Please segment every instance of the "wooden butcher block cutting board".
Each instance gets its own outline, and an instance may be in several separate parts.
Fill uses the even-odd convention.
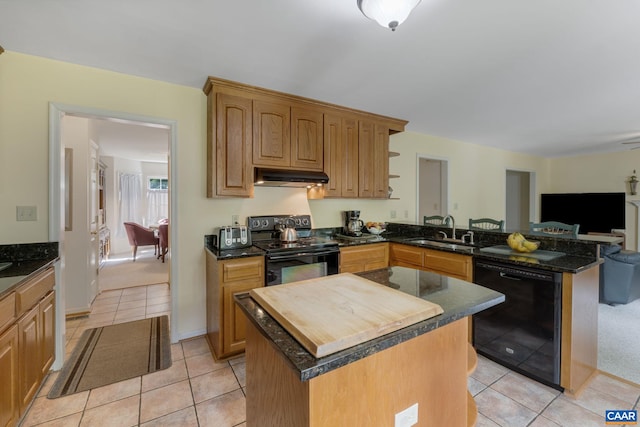
[[[435,316],[444,312],[439,305],[382,285],[349,273],[328,276],[286,284],[254,289],[250,291],[250,296],[261,306],[315,357],[322,357],[367,341]]]

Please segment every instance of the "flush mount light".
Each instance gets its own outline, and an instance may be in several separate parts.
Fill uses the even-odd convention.
[[[365,16],[376,21],[382,26],[395,31],[398,25],[405,21],[412,10],[419,4],[421,0],[357,0],[358,7]]]

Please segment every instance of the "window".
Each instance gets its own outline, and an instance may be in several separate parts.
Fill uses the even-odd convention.
[[[151,177],[149,178],[148,179],[148,189],[151,190],[167,190],[168,188],[168,178]]]

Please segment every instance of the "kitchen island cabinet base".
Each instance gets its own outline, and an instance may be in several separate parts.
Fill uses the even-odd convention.
[[[475,408],[468,403],[467,382],[468,355],[467,333],[467,319],[463,318],[432,331],[303,382],[291,367],[288,360],[261,334],[252,322],[247,322],[246,359],[247,393],[247,427],[303,427],[371,425],[393,425],[396,414],[418,403],[418,427],[467,426],[469,419],[475,420],[476,414],[467,414],[467,408]]]

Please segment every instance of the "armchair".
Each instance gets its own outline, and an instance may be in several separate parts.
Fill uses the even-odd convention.
[[[640,297],[640,253],[621,249],[619,245],[601,246],[601,255],[604,261],[600,269],[600,295],[599,299],[601,303],[612,304],[626,304]]]
[[[133,261],[135,263],[138,246],[145,246],[154,245],[154,255],[158,255],[159,238],[155,236],[154,231],[139,224],[131,222],[124,222],[124,224],[127,234],[129,242],[132,248]]]

